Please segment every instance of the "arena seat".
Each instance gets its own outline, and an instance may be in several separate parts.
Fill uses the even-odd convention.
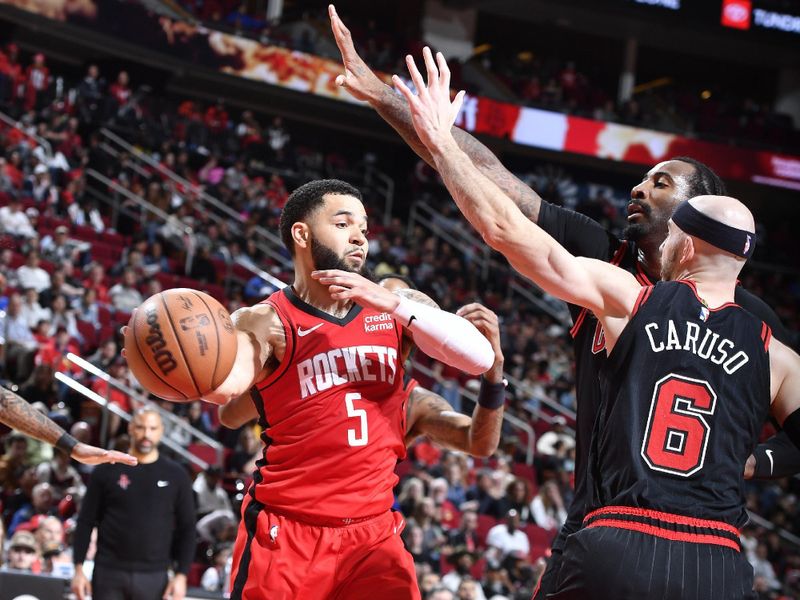
[[[499,523],[499,521],[490,515],[478,514],[478,524],[476,530],[479,542],[483,546],[485,546],[487,533],[490,529]]]

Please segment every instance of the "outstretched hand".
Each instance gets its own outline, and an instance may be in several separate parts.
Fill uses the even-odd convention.
[[[458,309],[456,314],[464,318],[473,324],[484,336],[491,343],[495,356],[495,360],[491,368],[483,375],[492,382],[497,382],[502,381],[503,377],[504,356],[501,345],[501,340],[499,322],[497,315],[491,310],[479,303],[472,303]]]
[[[406,61],[410,76],[417,90],[417,96],[412,92],[399,76],[393,75],[393,81],[396,87],[408,101],[414,127],[421,141],[431,150],[438,148],[449,141],[453,141],[451,130],[463,102],[464,91],[458,92],[452,102],[450,94],[450,71],[442,54],[437,52],[436,59],[427,45],[422,52],[427,72],[427,85],[423,79],[412,56],[408,54]]]
[[[357,99],[369,102],[378,97],[383,90],[388,88],[373,72],[359,55],[356,50],[349,30],[339,17],[333,4],[329,4],[328,10],[335,41],[341,54],[345,72],[337,76],[335,81],[337,85],[344,88]]]
[[[363,307],[373,309],[380,312],[393,312],[397,307],[400,301],[400,297],[383,287],[354,272],[339,270],[312,271],[311,276],[322,284],[327,285],[332,299],[337,300],[351,300]]]
[[[120,463],[135,466],[138,462],[136,458],[128,454],[112,450],[106,450],[79,442],[72,450],[71,457],[79,462],[89,465],[96,465],[104,463]]]

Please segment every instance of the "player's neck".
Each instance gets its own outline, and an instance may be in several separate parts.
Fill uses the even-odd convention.
[[[735,278],[723,277],[706,269],[700,268],[695,268],[686,271],[677,278],[691,280],[696,287],[697,294],[707,307],[711,309],[717,308],[727,303],[734,302],[736,283]]]
[[[352,305],[352,301],[338,301],[331,298],[328,286],[320,284],[318,281],[310,277],[310,272],[305,273],[295,270],[295,278],[292,287],[298,298],[310,305],[337,318],[342,318],[346,316]]]
[[[660,278],[660,245],[653,247],[637,242],[638,260],[647,276],[653,281],[658,281]]]

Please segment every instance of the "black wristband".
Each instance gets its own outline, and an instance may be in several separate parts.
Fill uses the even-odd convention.
[[[58,440],[55,445],[56,448],[66,453],[68,457],[71,456],[72,451],[77,444],[78,444],[78,440],[76,439],[68,433],[64,432]]]
[[[505,402],[505,382],[495,383],[491,383],[482,377],[481,382],[480,389],[477,400],[478,404],[483,408],[494,410],[504,406]]]

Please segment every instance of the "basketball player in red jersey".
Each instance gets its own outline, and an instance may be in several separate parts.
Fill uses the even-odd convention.
[[[292,193],[281,215],[281,235],[295,262],[295,282],[258,305],[233,313],[239,345],[232,375],[205,399],[221,405],[251,389],[264,429],[265,449],[243,507],[243,518],[232,573],[231,597],[238,599],[365,599],[377,596],[394,600],[419,598],[413,562],[400,541],[403,518],[389,510],[393,502],[394,465],[405,452],[405,422],[402,351],[403,338],[408,335],[423,352],[475,375],[485,372],[496,362],[491,343],[467,320],[410,299],[427,298],[411,291],[400,297],[363,277],[367,257],[366,214],[358,190],[341,181],[326,180],[308,183]],[[488,413],[486,420],[499,426],[499,419]]]
[[[600,372],[603,393],[592,441],[590,474],[592,495],[582,529],[566,538],[565,563],[558,575],[554,600],[630,600],[647,597],[671,599],[738,599],[752,596],[752,570],[741,552],[738,530],[746,521],[742,468],[756,443],[766,412],[770,409],[795,445],[800,446],[800,356],[771,336],[770,327],[734,301],[737,278],[755,243],[755,224],[751,213],[740,201],[724,196],[698,196],[680,203],[668,221],[668,236],[661,246],[661,284],[642,287],[633,274],[617,266],[572,255],[541,228],[530,221],[501,189],[482,174],[456,144],[450,131],[464,95],[462,91],[451,102],[449,70],[441,53],[435,59],[426,47],[424,55],[428,73],[427,85],[410,56],[406,62],[419,95],[414,95],[398,76],[393,80],[409,104],[415,128],[460,210],[492,248],[504,254],[515,268],[556,297],[591,310],[603,324],[608,362]],[[664,564],[691,566],[664,569]]]
[[[477,457],[488,457],[496,450],[499,439],[503,413],[502,406],[497,410],[476,404],[472,417],[454,411],[452,406],[440,395],[419,385],[415,379],[407,378],[405,389],[407,393],[405,446],[410,446],[418,437],[423,436],[446,448],[464,452]],[[459,309],[458,314],[472,322],[491,343],[495,354],[495,361],[491,368],[482,376],[479,400],[494,397],[503,398],[503,370],[504,358],[500,344],[499,324],[496,314],[482,305],[473,303]],[[252,394],[245,394],[219,407],[220,422],[228,428],[236,429],[260,417]],[[391,291],[415,289],[407,279],[392,275],[380,278],[379,285]],[[413,349],[413,344],[405,343],[402,356],[404,363]]]

